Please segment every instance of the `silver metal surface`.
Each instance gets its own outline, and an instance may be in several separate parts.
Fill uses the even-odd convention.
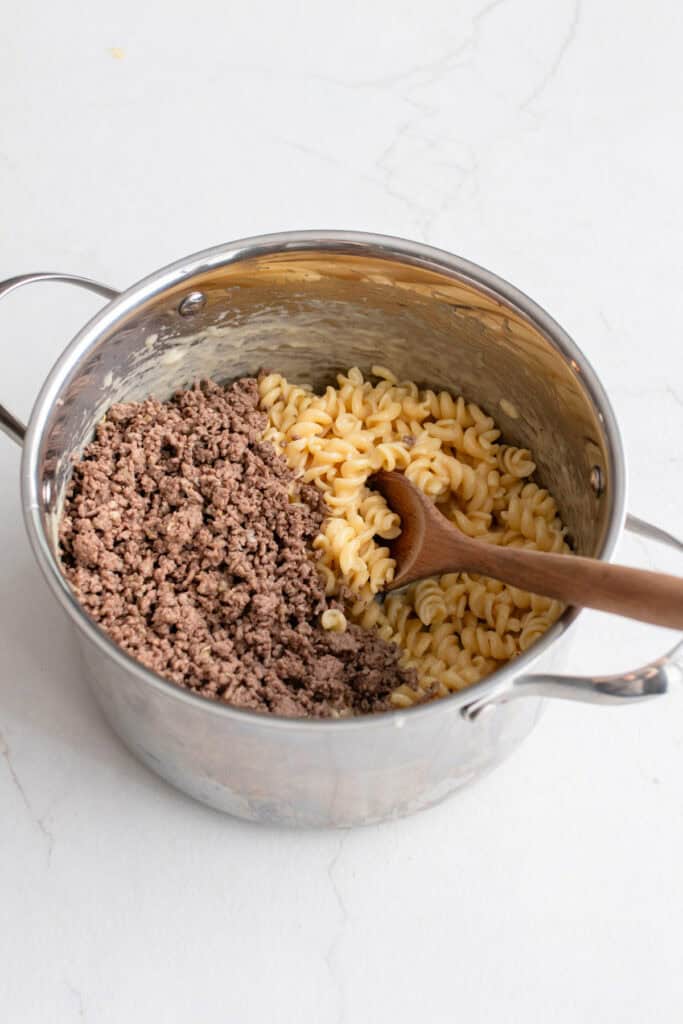
[[[602,471],[598,465],[591,468],[590,479],[590,483],[596,495],[600,497],[604,491],[604,481]]]
[[[638,669],[616,675],[588,677],[552,674],[530,674],[515,678],[511,686],[501,687],[500,691],[472,702],[462,709],[463,718],[475,722],[483,712],[487,712],[495,706],[522,697],[559,698],[597,704],[631,704],[667,693],[672,684],[683,682],[683,641],[660,658]]]
[[[4,406],[0,403],[0,429],[21,448],[26,432],[26,426],[19,420]]]
[[[79,276],[45,272],[17,276],[0,283],[0,298],[21,287],[28,284],[43,282],[58,282],[75,284],[86,289],[94,292],[109,300],[114,298],[120,293],[94,281]],[[0,404],[0,429],[16,443],[21,446],[24,440],[26,432],[26,426],[9,411],[4,405]]]
[[[631,532],[643,537],[674,548],[683,552],[683,542],[672,534],[637,517],[630,514],[626,518],[626,528]]]
[[[88,441],[98,420],[113,401],[167,395],[200,376],[228,379],[267,366],[318,386],[330,382],[339,369],[358,364],[364,371],[379,362],[424,385],[464,392],[497,418],[507,440],[533,448],[541,478],[554,492],[579,552],[609,559],[624,524],[625,472],[620,437],[607,396],[584,356],[557,324],[531,300],[484,269],[447,253],[400,239],[346,232],[301,232],[247,239],[191,256],[144,279],[105,307],[73,340],[51,372],[37,400],[25,442],[22,466],[23,504],[29,538],[48,583],[76,626],[90,685],[117,733],[149,767],[189,794],[217,808],[249,819],[299,825],[346,825],[379,820],[427,807],[501,761],[534,726],[540,705],[539,697],[496,703],[524,677],[556,678],[576,613],[570,609],[531,649],[470,690],[422,707],[344,721],[295,721],[260,715],[202,699],[162,679],[127,656],[84,615],[59,570],[56,525],[74,454]],[[205,306],[189,320],[179,316],[178,305],[193,290],[206,295]],[[487,712],[468,722],[461,710],[477,701],[491,704]],[[598,497],[589,481],[594,465],[603,473],[604,493]]]
[[[180,302],[178,309],[180,315],[186,317],[193,316],[202,309],[206,302],[206,296],[201,292],[197,291],[193,291]]]

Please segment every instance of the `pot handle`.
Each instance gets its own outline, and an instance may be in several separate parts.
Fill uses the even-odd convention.
[[[509,684],[501,685],[500,690],[463,706],[462,715],[473,722],[500,703],[520,697],[530,696],[567,699],[599,704],[632,704],[666,693],[674,681],[683,681],[683,641],[679,641],[674,647],[661,657],[638,669],[617,675],[588,677],[564,675],[524,675]],[[625,526],[628,531],[683,551],[683,542],[669,533],[634,516],[628,515]]]
[[[21,275],[0,282],[0,298],[18,288],[28,284],[49,281],[67,283],[77,285],[93,292],[108,300],[116,298],[120,293],[113,289],[86,278],[74,275],[45,272]],[[0,429],[21,447],[26,431],[26,426],[11,413],[4,405],[0,404]]]

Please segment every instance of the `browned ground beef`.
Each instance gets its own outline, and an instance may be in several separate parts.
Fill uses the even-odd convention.
[[[225,388],[207,381],[174,395],[167,403],[154,400],[112,406],[75,468],[67,493],[60,534],[64,573],[87,612],[125,651],[161,675],[200,694],[245,708],[291,716],[323,716],[385,710],[393,687],[415,681],[414,672],[398,668],[399,648],[351,624],[343,634],[326,631],[318,624],[321,612],[336,605],[326,597],[309,549],[324,517],[323,498],[315,487],[302,485],[297,504],[289,500],[293,476],[281,454],[261,439],[267,419],[258,409],[257,382],[247,377]]]

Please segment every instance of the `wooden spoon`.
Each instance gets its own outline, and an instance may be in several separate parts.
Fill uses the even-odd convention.
[[[683,579],[664,574],[614,565],[595,559],[564,554],[545,553],[524,549],[498,546],[467,537],[446,519],[431,501],[400,472],[379,471],[370,481],[402,519],[402,533],[390,544],[392,556],[397,562],[395,577],[385,590],[393,590],[425,577],[456,571],[480,573],[533,593],[558,600],[566,604],[594,608],[670,628],[683,629]]]

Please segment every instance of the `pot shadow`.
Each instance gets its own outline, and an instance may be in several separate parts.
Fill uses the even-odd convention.
[[[3,633],[8,643],[2,655],[2,675],[0,681],[0,731],[7,745],[22,751],[22,759],[49,760],[55,772],[66,751],[72,771],[75,758],[79,777],[93,779],[102,774],[128,781],[135,786],[144,786],[186,802],[194,803],[135,759],[109,725],[88,687],[73,626],[51,593],[26,548],[16,555],[4,578]]]

